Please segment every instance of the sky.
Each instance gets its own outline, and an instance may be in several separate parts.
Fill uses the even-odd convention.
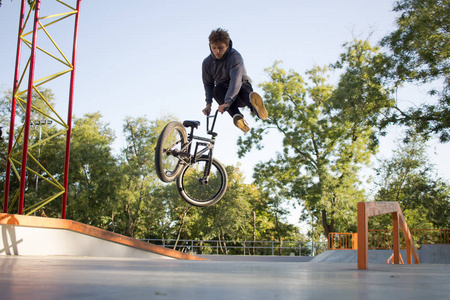
[[[343,50],[342,45],[354,38],[369,39],[374,45],[384,36],[395,29],[396,14],[392,11],[394,0],[282,0],[176,1],[170,0],[160,1],[144,0],[122,1],[82,0],[80,7],[80,17],[74,95],[74,115],[81,118],[85,113],[100,112],[104,120],[115,132],[117,137],[114,147],[117,154],[125,145],[122,132],[123,121],[127,117],[146,117],[151,120],[170,115],[182,120],[201,120],[200,134],[205,133],[205,118],[201,111],[205,107],[204,92],[201,77],[201,64],[204,58],[209,55],[208,36],[211,31],[219,27],[228,30],[234,46],[243,56],[248,74],[252,79],[254,90],[264,95],[258,84],[269,80],[264,70],[277,61],[282,61],[282,67],[287,70],[292,69],[301,74],[316,65],[327,65],[336,61]],[[218,134],[215,150],[215,157],[224,164],[240,165],[248,182],[252,182],[252,170],[256,163],[274,156],[281,149],[279,136],[271,135],[262,151],[253,151],[240,160],[237,155],[236,139],[244,134],[233,125],[231,117],[225,114],[220,116],[216,127]],[[20,8],[21,0],[4,0],[0,12],[0,93],[12,88],[14,73]],[[70,59],[73,33],[73,17],[48,29],[59,45]],[[57,111],[63,118],[67,118],[68,89],[68,75],[45,85],[55,93]],[[429,159],[436,164],[439,176],[449,179],[448,161],[444,152],[449,148],[433,140],[430,144]],[[427,100],[425,87],[412,86],[399,91],[398,101],[400,105],[417,104]],[[379,157],[389,157],[402,131],[394,127],[387,138],[381,140]],[[67,11],[61,4],[52,0],[41,0],[41,16]],[[37,59],[35,79],[54,68],[55,63],[40,55]],[[46,37],[40,31],[37,44],[48,45]],[[247,108],[242,111],[251,127],[254,123]],[[297,224],[298,211],[289,220]],[[68,4],[75,6],[76,0],[66,0]]]

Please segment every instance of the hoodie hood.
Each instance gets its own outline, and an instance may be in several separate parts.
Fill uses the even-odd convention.
[[[210,54],[212,59],[215,61],[222,61],[227,59],[227,58],[230,54],[233,48],[232,46],[233,44],[231,38],[229,44],[229,45],[226,52],[225,53],[222,58],[218,59],[215,56],[212,51],[211,46],[208,42],[210,50],[211,54]]]

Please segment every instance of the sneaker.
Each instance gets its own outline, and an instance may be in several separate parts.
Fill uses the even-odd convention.
[[[254,110],[254,112],[260,119],[265,120],[268,118],[268,113],[264,105],[263,99],[262,98],[259,94],[255,92],[251,92],[250,95],[250,101],[253,106]]]
[[[233,121],[234,125],[240,129],[244,132],[248,132],[250,129],[242,114],[237,114],[233,116]]]

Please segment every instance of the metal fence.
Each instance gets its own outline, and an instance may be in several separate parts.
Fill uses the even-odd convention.
[[[317,242],[315,241],[250,241],[230,241],[208,240],[179,240],[177,241],[173,239],[141,239],[143,241],[184,252],[196,254],[229,255],[255,255],[278,256],[314,256],[326,250],[327,248],[327,241],[322,241]]]
[[[410,231],[417,249],[421,249],[421,245],[428,244],[450,244],[450,229],[411,229]],[[368,230],[368,242],[369,249],[393,249],[393,243],[392,230]],[[351,250],[356,248],[357,233],[329,233],[329,242],[328,249],[333,250],[339,249],[340,250]],[[404,249],[405,239],[402,232],[400,232],[400,244]]]

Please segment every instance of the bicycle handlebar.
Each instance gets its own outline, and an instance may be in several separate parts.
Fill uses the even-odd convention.
[[[213,132],[217,117],[219,111],[218,108],[213,116],[211,115],[207,115],[207,134],[214,134],[214,132]],[[213,122],[210,130],[209,125],[209,119],[212,118],[213,118]]]

